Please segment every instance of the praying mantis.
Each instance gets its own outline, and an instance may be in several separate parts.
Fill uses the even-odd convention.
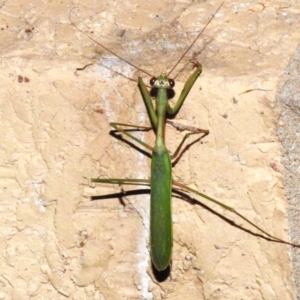
[[[130,63],[95,40],[89,37],[99,45],[112,54],[135,68],[152,77],[150,81],[151,89],[150,94],[147,87],[140,76],[138,79],[138,85],[147,110],[152,127],[148,127],[118,123],[114,122],[110,124],[115,131],[125,135],[148,150],[152,152],[151,169],[150,180],[137,179],[115,178],[104,179],[98,178],[93,178],[91,182],[125,185],[143,185],[150,186],[150,250],[153,266],[158,271],[165,271],[170,265],[172,257],[172,243],[173,245],[171,203],[172,189],[176,188],[196,195],[206,199],[232,212],[252,226],[262,232],[265,236],[274,241],[289,244],[295,246],[299,246],[280,239],[270,234],[256,225],[233,208],[223,203],[183,184],[172,179],[172,165],[171,160],[177,158],[187,138],[192,135],[197,134],[202,134],[201,139],[210,133],[208,130],[189,128],[185,128],[191,132],[186,134],[173,155],[170,155],[165,143],[165,126],[168,118],[174,118],[179,111],[194,84],[202,72],[202,66],[198,62],[192,61],[196,69],[187,81],[178,99],[172,108],[168,101],[170,93],[175,84],[173,79],[168,78],[175,68],[192,47],[220,9],[223,4],[223,2],[216,11],[203,29],[169,72],[156,77]],[[143,130],[148,130],[153,129],[156,137],[154,146],[150,146],[129,133],[132,128]],[[72,24],[80,31],[87,35],[73,23]],[[152,102],[152,98],[155,98],[155,107]]]

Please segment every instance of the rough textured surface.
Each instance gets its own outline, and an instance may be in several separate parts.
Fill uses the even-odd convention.
[[[81,28],[131,62],[156,75],[170,68],[205,24],[220,2],[159,0],[146,5],[143,0],[119,1],[52,1],[10,1],[1,1],[1,93],[0,116],[1,120],[0,241],[0,299],[152,299],[281,299],[296,299],[288,247],[266,241],[231,225],[203,208],[178,199],[173,199],[174,238],[173,263],[170,277],[161,283],[155,279],[149,266],[148,230],[149,198],[145,195],[124,198],[125,207],[116,199],[92,202],[90,197],[120,191],[119,187],[89,184],[90,177],[149,178],[149,158],[109,135],[109,121],[146,125],[148,120],[136,83],[116,74],[111,68],[125,76],[136,79],[138,72],[104,51],[70,24],[69,13],[73,7],[72,19]],[[174,178],[232,206],[269,232],[281,238],[289,239],[285,197],[283,184],[280,146],[276,134],[277,119],[275,98],[279,81],[299,42],[300,32],[298,1],[252,1],[244,2],[228,0],[183,63],[189,65],[177,78],[176,90],[178,95],[191,70],[188,61],[193,54],[203,65],[203,71],[176,119],[193,126],[209,129],[211,133],[202,143],[195,144],[183,156],[174,171]],[[174,150],[181,136],[173,128],[167,128],[168,149]],[[212,206],[219,213],[250,229],[246,224],[225,210]],[[140,134],[140,138],[151,143],[154,136]],[[75,70],[93,63],[82,71]]]
[[[300,69],[300,45],[295,54],[291,59],[281,79],[279,84],[277,97],[278,103],[277,107],[279,112],[279,121],[278,134],[282,143],[283,155],[283,159],[282,161],[286,171],[284,176],[285,190],[289,204],[288,215],[290,223],[290,231],[292,240],[298,242],[300,234],[299,229],[300,218],[299,211],[300,191],[299,184],[300,180],[299,167],[300,163],[299,159],[300,139],[300,126],[300,79],[299,75]],[[298,298],[300,298],[300,270],[299,249],[293,249],[292,253],[292,257],[294,273],[294,277]]]

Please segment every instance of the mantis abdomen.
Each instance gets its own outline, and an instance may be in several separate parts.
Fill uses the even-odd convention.
[[[171,204],[171,188],[172,184],[171,171],[171,162],[169,154],[166,149],[159,149],[155,147],[152,154],[151,171],[151,196],[150,219],[150,232],[151,236],[150,238],[152,262],[156,269],[159,271],[165,270],[169,265],[171,259],[172,245],[172,227]],[[169,176],[164,175],[169,173]]]

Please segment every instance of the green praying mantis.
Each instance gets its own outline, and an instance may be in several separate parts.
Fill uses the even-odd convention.
[[[156,77],[130,63],[88,35],[80,29],[70,20],[73,26],[107,51],[118,58],[144,73],[152,77],[150,81],[151,91],[149,92],[141,77],[138,78],[138,85],[152,126],[148,127],[111,122],[110,124],[116,132],[123,134],[152,152],[151,157],[151,171],[150,180],[138,179],[114,178],[105,179],[97,178],[90,179],[92,182],[99,183],[126,185],[139,185],[150,186],[150,250],[153,266],[158,271],[164,271],[170,266],[172,254],[172,218],[171,205],[172,189],[179,189],[188,193],[192,193],[216,204],[233,213],[261,232],[263,236],[272,241],[283,243],[298,247],[298,245],[280,239],[270,234],[258,226],[238,212],[232,207],[224,204],[217,200],[172,179],[172,164],[171,160],[178,158],[183,145],[188,137],[195,134],[201,134],[199,140],[209,134],[209,130],[198,129],[189,127],[183,128],[191,132],[186,133],[173,155],[170,155],[165,143],[165,129],[166,123],[170,118],[174,118],[179,111],[195,82],[202,72],[202,66],[197,62],[193,62],[196,69],[192,74],[185,84],[181,93],[173,108],[169,103],[170,95],[175,84],[174,80],[169,78],[170,74],[181,61],[192,47],[220,9],[223,4],[222,3],[205,26],[169,72]],[[154,146],[151,146],[138,139],[129,132],[133,128],[140,130],[149,130],[153,129],[156,137]],[[155,107],[153,104],[153,97],[155,100]]]

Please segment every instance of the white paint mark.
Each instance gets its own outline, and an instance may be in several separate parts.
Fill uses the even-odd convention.
[[[106,57],[108,58],[103,57],[99,63],[99,64],[103,66],[105,68],[102,70],[102,74],[106,79],[110,79],[118,74],[122,74],[122,76],[128,77],[130,78],[134,68],[126,63],[120,59],[116,57]]]
[[[150,256],[148,248],[149,232],[149,209],[150,197],[145,197],[145,195],[137,196],[137,201],[134,206],[140,215],[144,226],[141,229],[141,238],[138,242],[137,248],[138,258],[137,271],[139,275],[141,282],[138,287],[142,294],[142,299],[149,300],[153,299],[153,295],[149,290],[151,279],[147,272],[149,266]],[[108,59],[101,59],[101,65],[105,67],[101,69],[104,78],[109,79],[115,76],[116,72],[130,78],[133,72],[133,68],[119,59],[112,57]],[[132,159],[136,165],[137,173],[136,179],[145,179],[145,172],[148,172],[147,159],[149,159],[139,152],[135,152],[135,156]],[[108,97],[110,93],[103,93],[102,98],[106,114],[110,122],[116,121],[111,108],[111,102]],[[144,124],[147,114],[143,113],[138,115],[138,124]],[[136,135],[141,141],[145,141],[144,133],[139,131]],[[121,96],[118,105],[122,105],[123,99]],[[114,93],[117,93],[116,89]],[[146,178],[148,178],[148,174]]]
[[[35,202],[35,204],[38,208],[41,213],[45,213],[46,209],[45,208],[44,202],[43,200],[39,198],[40,199],[36,199]]]
[[[149,287],[151,279],[147,272],[148,266],[149,268],[150,254],[148,248],[149,233],[149,229],[150,225],[149,218],[150,196],[145,197],[145,195],[137,196],[138,202],[136,207],[142,219],[144,227],[142,227],[141,238],[138,242],[139,264],[138,262],[137,270],[141,279],[141,283],[140,287],[143,299],[148,300],[154,299],[151,292],[149,292]],[[146,163],[147,158],[141,152],[137,152],[136,156],[137,166],[138,164],[137,171],[138,169],[137,178],[140,179],[145,179],[145,170],[147,173],[148,169],[147,162]],[[144,124],[146,114],[140,114],[138,118],[139,124]],[[139,139],[144,142],[145,140],[144,132],[140,132],[138,136]]]
[[[33,189],[33,193],[32,191],[34,202],[34,203],[38,208],[41,213],[45,213],[46,210],[44,201],[40,198],[40,194],[41,190],[40,183],[39,181],[33,181],[32,183]]]

